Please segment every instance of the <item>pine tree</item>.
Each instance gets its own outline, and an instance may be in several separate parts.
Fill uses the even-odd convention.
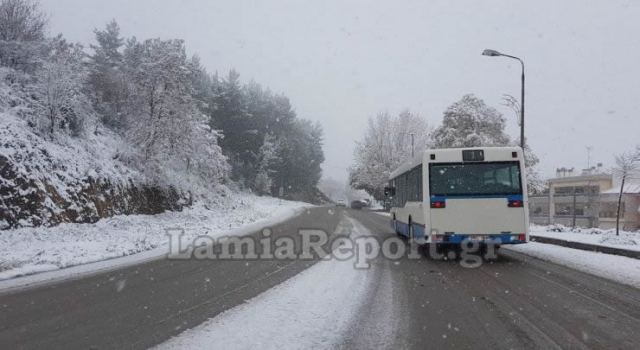
[[[124,39],[120,35],[120,30],[118,25],[114,19],[106,25],[104,30],[94,30],[97,45],[90,45],[94,52],[89,61],[90,72],[88,80],[93,97],[95,108],[102,114],[104,124],[116,130],[123,127],[123,121],[124,105],[126,97],[127,78],[123,69],[123,55],[120,50],[124,43]]]
[[[271,193],[273,184],[273,180],[272,178],[274,170],[272,168],[279,160],[278,150],[279,145],[274,136],[268,133],[264,138],[263,143],[259,150],[257,168],[253,188],[257,193],[262,195]]]

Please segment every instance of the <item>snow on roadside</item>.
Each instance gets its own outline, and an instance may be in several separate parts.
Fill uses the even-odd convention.
[[[185,209],[181,212],[167,212],[156,215],[122,215],[104,219],[92,224],[67,223],[52,227],[22,228],[0,232],[0,281],[16,277],[131,255],[163,247],[168,243],[167,229],[176,229],[183,230],[186,239],[202,235],[209,235],[215,237],[227,234],[234,229],[269,218],[289,216],[295,211],[312,205],[306,203],[280,200],[272,197],[260,197],[248,194],[236,193],[227,201],[212,208],[197,206]],[[166,254],[166,250],[162,248],[160,254]]]
[[[243,304],[224,312],[196,327],[186,331],[158,346],[157,349],[295,349],[338,348],[342,344],[349,329],[358,316],[357,312],[362,305],[369,285],[372,280],[372,271],[355,269],[353,259],[341,261],[332,259],[321,261],[285,282],[263,293]],[[352,235],[362,235],[371,234],[360,223],[350,218],[343,218],[336,230],[348,230],[353,228]]]
[[[612,280],[621,283],[640,288],[640,260],[621,256],[599,253],[569,248],[548,244],[532,242],[523,245],[507,246],[501,248],[511,250],[578,270]]]
[[[630,250],[640,251],[640,232],[623,231],[617,236],[614,229],[605,230],[597,228],[572,228],[559,225],[543,226],[531,225],[530,235],[559,239],[569,241]]]

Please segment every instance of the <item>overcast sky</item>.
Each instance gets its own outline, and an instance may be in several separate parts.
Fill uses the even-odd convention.
[[[490,48],[524,58],[527,71],[526,117],[527,139],[541,160],[540,171],[551,176],[557,166],[587,167],[587,146],[592,146],[592,163],[613,164],[613,154],[632,149],[640,139],[640,1],[396,1],[261,1],[43,0],[44,9],[51,14],[51,34],[61,33],[69,40],[86,44],[94,41],[92,30],[115,18],[121,26],[122,34],[140,38],[183,38],[190,53],[197,53],[209,71],[225,72],[231,68],[239,70],[243,81],[254,80],[288,96],[300,117],[320,121],[325,131],[325,175],[341,180],[346,179],[355,141],[361,137],[368,118],[380,111],[396,113],[405,108],[422,115],[434,126],[440,123],[444,109],[467,93],[474,93],[505,114],[508,121],[508,132],[515,138],[518,134],[515,115],[500,103],[503,94],[520,95],[520,67],[517,61],[480,56],[483,49]]]

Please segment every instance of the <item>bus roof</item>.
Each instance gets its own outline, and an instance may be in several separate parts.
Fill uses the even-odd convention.
[[[429,162],[425,157],[432,154],[436,154],[436,161],[453,162],[462,162],[462,150],[484,150],[488,159],[499,157],[506,158],[503,155],[513,152],[517,152],[518,157],[515,159],[519,159],[522,157],[521,148],[517,146],[507,146],[505,147],[474,147],[454,148],[432,149],[428,149],[417,153],[414,158],[401,164],[397,169],[390,174],[389,179],[390,180],[410,170],[424,162]]]

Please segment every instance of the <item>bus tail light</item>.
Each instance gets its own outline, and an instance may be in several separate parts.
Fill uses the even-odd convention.
[[[509,200],[508,203],[508,207],[518,208],[523,207],[523,201],[521,200]]]
[[[430,207],[433,208],[445,208],[446,206],[446,205],[445,201],[431,201],[431,203]]]
[[[435,242],[442,242],[444,237],[443,235],[433,235],[432,237],[432,241]]]
[[[512,235],[512,240],[520,241],[524,242],[526,239],[526,235],[524,234],[518,234],[516,235]]]

